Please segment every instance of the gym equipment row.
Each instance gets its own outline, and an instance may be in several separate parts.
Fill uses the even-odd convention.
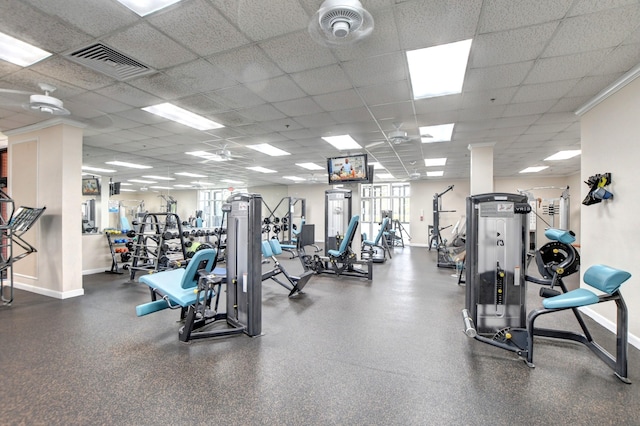
[[[4,213],[0,215],[0,295],[3,305],[9,305],[13,302],[14,296],[14,278],[13,267],[14,263],[38,251],[30,244],[22,237],[35,223],[42,215],[47,207],[37,208],[31,208],[22,206],[15,210],[14,200],[7,195],[4,191],[0,190],[0,212]]]
[[[293,215],[298,204],[300,205],[300,219],[306,218],[306,199],[290,197],[283,197],[273,210],[263,201],[263,205],[266,210],[263,222],[262,232],[267,234],[266,239],[270,239],[273,235],[283,244],[295,245],[295,232],[298,227],[293,221]],[[277,214],[281,207],[286,201],[286,211],[283,216]]]
[[[197,339],[245,334],[258,337],[261,333],[262,314],[261,307],[261,241],[260,236],[261,196],[257,194],[236,194],[231,196],[223,207],[223,222],[225,214],[228,218],[227,235],[227,269],[216,268],[217,249],[207,249],[199,251],[195,254],[186,267],[142,276],[139,281],[149,287],[152,301],[136,307],[136,315],[142,316],[166,309],[181,309],[180,319],[185,323],[179,330],[179,341],[186,342]],[[226,311],[219,312],[222,285],[226,285]],[[212,327],[226,321],[227,327]]]
[[[627,309],[619,289],[621,285],[631,277],[630,273],[605,265],[591,265],[583,275],[584,283],[604,293],[599,295],[584,287],[569,291],[562,279],[579,271],[580,257],[573,245],[576,235],[571,231],[552,228],[546,230],[545,235],[550,241],[535,252],[535,260],[540,277],[529,275],[526,270],[527,262],[528,214],[531,210],[526,195],[497,193],[476,195],[467,198],[468,233],[467,244],[466,287],[466,305],[462,313],[466,335],[480,341],[515,353],[525,360],[526,364],[533,368],[534,343],[538,337],[544,337],[574,341],[586,346],[611,368],[622,382],[631,383],[627,377],[628,317]],[[578,308],[611,301],[615,301],[617,310],[617,332],[615,357],[594,341]],[[535,328],[535,320],[541,316],[571,309],[582,333],[553,328]],[[527,282],[540,285],[541,307],[526,313]]]

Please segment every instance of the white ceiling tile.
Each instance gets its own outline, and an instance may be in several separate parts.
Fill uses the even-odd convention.
[[[497,105],[503,105],[509,103],[518,89],[518,87],[508,87],[504,88],[475,91],[464,91],[463,98],[461,104],[461,108],[466,108],[483,107],[494,104]],[[418,104],[416,100],[416,110],[418,110]]]
[[[411,99],[411,93],[407,79],[395,82],[387,83],[380,85],[364,87],[360,88],[359,91],[367,105],[377,105],[391,103],[395,103]]]
[[[543,114],[536,122],[536,124],[559,123],[566,123],[570,124],[575,122],[579,120],[578,116],[577,116],[572,112],[561,112],[559,113],[551,113]]]
[[[116,80],[103,74],[94,71],[86,67],[81,66],[66,59],[60,56],[56,56],[44,61],[34,64],[30,69],[44,75],[65,81],[69,84],[74,85],[89,90],[94,90],[106,86],[115,82]]]
[[[368,1],[366,7],[372,14],[374,19],[375,25],[373,33],[365,39],[357,43],[337,49],[332,51],[340,60],[346,61],[389,53],[400,50],[400,45],[398,35],[398,31],[393,13],[389,10],[371,11]]]
[[[214,65],[202,59],[180,65],[164,71],[166,75],[178,81],[181,87],[183,87],[189,92],[207,92],[226,87],[234,86],[237,82],[231,78]]]
[[[214,101],[231,109],[238,109],[251,107],[265,103],[265,101],[245,86],[238,85],[238,86],[229,87],[205,94],[208,97],[214,100]]]
[[[405,70],[406,58],[400,51],[394,53],[350,61],[343,64],[345,71],[357,88],[358,87],[383,84],[406,79],[407,75]]]
[[[573,16],[605,11],[606,10],[637,3],[637,0],[609,0],[605,1],[589,0],[577,0],[574,5],[569,11],[568,16]]]
[[[483,8],[478,28],[478,33],[484,33],[516,28],[530,26],[550,21],[556,21],[561,19],[565,16],[574,0],[539,0],[535,1],[521,0],[486,0],[483,4]]]
[[[470,56],[470,66],[474,68],[479,68],[494,65],[515,63],[535,59],[539,56],[544,49],[549,39],[558,26],[558,22],[552,22],[539,25],[492,33],[478,35],[473,41]]]
[[[298,1],[293,2],[278,0],[245,1],[229,0],[213,0],[213,4],[220,9],[235,26],[249,38],[254,41],[259,41],[298,30],[306,29],[309,17]]]
[[[288,76],[282,76],[271,79],[255,82],[250,82],[245,85],[256,94],[268,102],[275,102],[288,100],[303,97],[305,96],[305,92]]]
[[[441,96],[432,98],[420,99],[413,101],[416,114],[425,114],[437,112],[457,110],[462,106],[463,94],[454,94],[456,95]]]
[[[354,123],[371,120],[371,116],[368,110],[363,107],[358,108],[329,113],[330,115],[337,123]]]
[[[589,76],[596,75],[603,75],[619,73],[624,73],[630,70],[636,65],[640,63],[640,43],[637,44],[625,45],[617,47],[602,60],[601,63],[591,70],[588,74]]]
[[[491,67],[470,69],[467,73],[463,87],[465,91],[479,91],[497,88],[503,88],[517,86],[521,84],[530,71],[534,64],[534,60],[520,63],[502,65]]]
[[[467,0],[463,1],[451,0],[444,0],[436,2],[428,0],[401,3],[394,8],[398,29],[401,48],[407,50],[426,47],[468,39],[475,35],[482,2],[478,0]]]
[[[229,108],[219,103],[205,95],[196,94],[179,99],[171,102],[178,106],[194,113],[204,115],[222,112],[228,110]]]
[[[495,124],[495,128],[511,127],[515,127],[529,125],[535,122],[540,116],[538,115],[526,115],[528,116],[523,116],[500,118],[496,119]]]
[[[553,113],[568,112],[574,112],[583,105],[590,100],[594,96],[584,96],[580,97],[566,97],[559,100],[554,107],[551,108],[549,112]]]
[[[274,107],[286,115],[292,117],[303,115],[307,115],[321,112],[324,110],[310,97],[301,98],[287,101],[278,102],[273,104]]]
[[[329,113],[323,112],[324,113],[313,114],[304,116],[300,116],[293,119],[299,124],[304,127],[315,128],[313,127],[333,126],[337,123]]]
[[[257,122],[261,122],[265,121],[276,120],[286,118],[286,116],[279,111],[270,104],[264,104],[253,107],[247,109],[239,110],[238,113],[245,117]]]
[[[336,63],[336,59],[330,49],[318,46],[305,30],[265,41],[259,44],[268,57],[272,59],[277,66],[287,73],[294,73]]]
[[[163,13],[153,14],[148,18],[148,22],[167,35],[201,56],[206,56],[218,52],[238,47],[247,43],[249,41],[215,9],[210,4],[203,0],[193,0],[188,2],[182,7],[174,8]]]
[[[638,27],[640,20],[640,4],[633,5],[609,10],[596,14],[582,15],[564,20],[548,46],[545,50],[543,56],[558,56],[613,47],[619,45],[628,33]]]
[[[563,131],[571,125],[567,123],[549,123],[547,124],[535,124],[531,125],[527,131],[528,134],[551,133],[556,134]]]
[[[330,65],[330,66],[308,70],[297,73],[291,75],[291,77],[298,85],[305,92],[310,95],[318,95],[340,91],[348,89],[352,87],[347,77],[342,69],[339,65]]]
[[[117,83],[110,86],[97,90],[96,92],[102,95],[125,103],[128,105],[136,107],[143,107],[157,104],[162,102],[162,99],[124,83]]]
[[[587,52],[571,55],[539,59],[525,80],[525,84],[531,84],[578,78],[582,78],[594,68],[594,64],[598,63],[608,54],[610,50],[599,50],[597,51]]]
[[[242,83],[264,80],[282,75],[283,71],[269,58],[265,54],[258,46],[252,44],[226,52],[214,55],[208,58],[208,61],[225,71],[231,77]]]
[[[551,82],[536,84],[523,85],[519,87],[512,101],[517,103],[538,101],[554,99],[555,100],[563,96],[576,85],[579,79],[573,79],[569,80],[563,80]]]
[[[363,102],[354,89],[345,90],[336,92],[313,96],[314,101],[324,109],[328,111],[333,111],[343,109],[348,109],[363,105]]]
[[[115,113],[130,110],[131,106],[128,105],[109,98],[96,93],[86,92],[69,99],[80,104],[83,104],[87,106],[106,113]]]
[[[431,112],[427,114],[420,114],[416,115],[415,119],[418,126],[423,126],[440,124],[451,123],[457,123],[459,120],[459,114],[460,116],[458,109],[453,111],[437,111]]]
[[[402,122],[414,116],[413,106],[411,102],[401,102],[399,103],[387,104],[369,107],[370,109],[378,121],[390,120]],[[335,113],[340,114],[341,112]]]
[[[613,83],[621,77],[623,73],[586,77],[580,80],[571,91],[565,94],[569,97],[594,96],[600,92],[604,86],[606,87]]]
[[[473,121],[491,118],[496,118],[501,117],[505,109],[505,105],[489,105],[484,108],[480,109],[475,108],[473,109],[461,109],[459,112],[459,119],[462,121]]]
[[[557,101],[554,99],[549,100],[545,100],[532,102],[512,103],[507,105],[503,113],[505,117],[506,117],[535,114],[543,114],[550,110],[550,108],[554,106]]]
[[[196,93],[198,91],[192,88],[188,89],[187,86],[183,86],[180,80],[172,77],[164,73],[156,73],[151,75],[140,77],[136,79],[128,81],[128,84],[139,89],[151,94],[164,100],[173,100],[188,95]]]
[[[193,53],[144,22],[140,23],[107,37],[104,41],[106,44],[138,61],[157,69],[169,68],[178,64],[197,59]]]

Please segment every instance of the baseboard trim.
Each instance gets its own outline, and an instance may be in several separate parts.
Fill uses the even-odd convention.
[[[598,313],[592,309],[587,307],[583,307],[579,310],[581,311],[608,330],[615,334],[617,333],[617,328],[616,324],[602,315]],[[629,332],[628,337],[628,343],[640,350],[640,338]]]
[[[104,268],[97,268],[88,270],[84,270],[82,271],[82,275],[90,275],[98,273],[102,273],[108,270],[110,268],[106,267],[102,267]]]
[[[18,282],[14,282],[14,287],[18,289],[54,298],[59,299],[66,299],[74,297],[83,296],[84,294],[84,289],[80,289],[64,292],[57,291],[34,286]]]

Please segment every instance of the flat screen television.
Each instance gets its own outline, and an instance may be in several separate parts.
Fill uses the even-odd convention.
[[[369,179],[368,159],[367,154],[357,154],[345,156],[327,158],[327,167],[329,179],[328,178],[329,184],[335,184],[345,182],[366,183]]]
[[[82,195],[101,195],[100,188],[100,183],[98,178],[82,178]]]

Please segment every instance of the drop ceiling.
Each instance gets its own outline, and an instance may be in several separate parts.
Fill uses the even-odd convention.
[[[49,58],[25,68],[0,60],[0,88],[37,92],[40,81],[51,84],[73,115],[91,123],[84,131],[83,156],[84,165],[118,169],[108,176],[119,182],[154,174],[177,178],[170,184],[188,184],[195,179],[172,174],[179,171],[207,175],[203,180],[225,187],[224,178],[252,185],[292,184],[282,177],[294,175],[313,181],[327,181],[322,171],[310,172],[294,164],[312,162],[325,167],[326,158],[343,154],[320,138],[348,133],[363,147],[381,140],[366,151],[400,182],[416,171],[426,180],[426,171],[444,169],[444,176],[430,179],[445,180],[469,178],[470,144],[495,143],[494,160],[495,177],[512,177],[528,166],[549,165],[538,177],[570,175],[580,170],[580,157],[551,163],[542,160],[560,150],[580,149],[580,128],[574,111],[640,62],[640,1],[542,0],[521,1],[509,0],[362,0],[363,5],[373,16],[376,25],[371,37],[353,46],[332,49],[316,44],[305,29],[322,0],[186,0],[142,18],[114,0],[7,0],[0,3],[0,27],[5,33],[53,53]],[[462,94],[413,101],[405,51],[473,38]],[[117,79],[70,60],[67,55],[94,43],[102,43],[150,69],[150,73],[127,79]],[[140,109],[167,101],[224,125],[220,130],[199,131],[155,116]],[[12,95],[0,93],[0,133],[27,126],[52,118],[23,110]],[[455,123],[451,142],[424,144],[417,139],[419,126]],[[231,161],[203,163],[186,151],[219,151],[223,146],[232,153]],[[284,157],[269,157],[246,147],[265,142],[292,154]],[[386,138],[399,122],[412,140],[396,145]],[[133,162],[154,167],[143,171],[104,165],[113,160]],[[423,158],[448,157],[445,168],[424,167]],[[268,175],[246,169],[256,165],[279,171]]]

